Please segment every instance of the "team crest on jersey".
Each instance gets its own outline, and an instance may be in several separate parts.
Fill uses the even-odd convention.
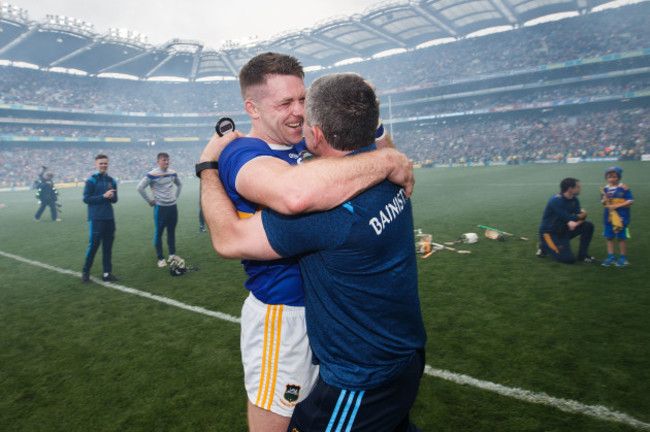
[[[300,386],[290,384],[286,384],[286,389],[284,394],[284,398],[289,402],[293,403],[297,401],[299,397],[300,390]]]
[[[300,153],[300,157],[302,161],[306,161],[313,158],[314,156],[307,150],[302,150]]]

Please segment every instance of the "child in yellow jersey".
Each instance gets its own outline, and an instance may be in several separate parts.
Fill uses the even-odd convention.
[[[610,167],[605,170],[605,178],[609,184],[601,189],[601,203],[605,206],[603,219],[604,223],[604,236],[606,239],[608,256],[602,263],[603,266],[609,266],[613,264],[620,267],[628,265],[626,252],[627,248],[627,239],[630,238],[629,228],[630,216],[630,207],[634,202],[631,192],[627,186],[620,182],[622,175],[622,169],[615,167]],[[614,254],[614,237],[618,238],[619,250],[620,253],[618,261]]]

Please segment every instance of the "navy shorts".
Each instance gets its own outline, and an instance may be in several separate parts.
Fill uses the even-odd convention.
[[[625,225],[622,229],[615,233],[613,229],[613,225],[607,221],[604,225],[604,232],[603,237],[611,239],[615,238],[622,239],[626,239],[630,238],[629,226]]]
[[[420,431],[409,421],[409,412],[415,400],[424,368],[424,351],[419,351],[413,358],[404,372],[394,380],[375,389],[367,390],[348,390],[328,385],[320,377],[315,387],[309,396],[296,406],[287,432],[324,432],[333,431],[368,432],[413,432]]]

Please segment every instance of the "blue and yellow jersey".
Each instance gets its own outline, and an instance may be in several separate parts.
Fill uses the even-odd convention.
[[[304,140],[293,146],[272,147],[261,139],[245,137],[236,139],[224,149],[219,158],[219,175],[226,191],[238,212],[240,218],[246,218],[261,210],[262,206],[245,198],[237,192],[236,181],[239,170],[248,162],[257,157],[269,156],[281,159],[292,165],[301,163],[306,150]],[[244,286],[259,300],[267,304],[284,304],[294,306],[304,306],[304,292],[297,257],[267,261],[241,260],[248,278]]]
[[[606,204],[609,205],[621,204],[627,201],[634,201],[632,194],[628,187],[625,184],[621,183],[616,186],[610,186],[608,185],[602,188],[600,196],[601,200],[605,197],[607,198]],[[621,218],[624,225],[629,225],[630,217],[631,212],[629,207],[619,207],[616,211]],[[609,209],[605,207],[603,218],[604,222],[607,223],[609,219]]]

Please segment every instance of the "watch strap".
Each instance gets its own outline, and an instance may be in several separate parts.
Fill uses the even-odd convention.
[[[207,162],[202,162],[195,165],[195,172],[197,177],[200,178],[200,174],[203,170],[208,169],[217,169],[218,171],[218,162],[212,161],[205,161]]]

